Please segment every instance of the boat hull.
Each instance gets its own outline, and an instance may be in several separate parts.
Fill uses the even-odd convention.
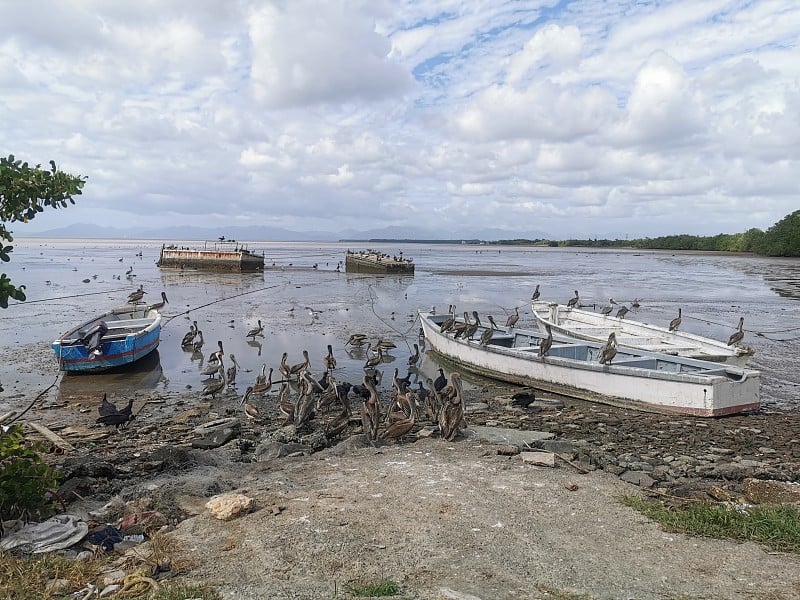
[[[744,366],[753,353],[752,349],[735,346],[729,346],[724,342],[680,331],[672,332],[665,328],[629,319],[618,318],[608,315],[603,315],[550,302],[534,301],[532,305],[532,312],[540,331],[545,332],[545,325],[549,325],[554,333],[592,342],[604,343],[612,331],[616,334],[618,344],[623,347],[703,360]]]
[[[441,333],[435,317],[421,312],[420,317],[427,342],[432,350],[458,367],[491,378],[536,388],[580,399],[654,412],[711,417],[758,410],[760,406],[760,372],[702,361],[663,356],[654,353],[621,355],[618,364],[601,365],[596,358],[601,346],[590,342],[577,343],[563,339],[554,343],[552,352],[559,352],[561,356],[548,355],[543,358],[538,357],[538,343],[541,333],[517,330],[512,336],[528,336],[529,344],[507,348],[501,345],[508,336],[500,331],[498,343],[493,339],[487,346],[480,346],[476,340],[465,340]],[[586,360],[569,359],[568,354],[583,355]]]
[[[161,315],[152,310],[148,311],[130,309],[131,316],[135,317],[140,314],[152,313],[147,323],[128,333],[124,333],[124,326],[129,322],[133,323],[133,319],[119,319],[111,322],[121,333],[115,333],[115,329],[111,329],[108,336],[102,339],[99,354],[91,352],[86,345],[74,342],[79,332],[85,330],[97,322],[114,315],[118,316],[123,313],[119,309],[97,317],[66,333],[53,342],[53,347],[60,370],[70,372],[100,372],[113,368],[133,363],[149,355],[158,347],[160,339]]]

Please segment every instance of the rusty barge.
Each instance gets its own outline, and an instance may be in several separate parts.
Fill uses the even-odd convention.
[[[249,272],[264,271],[264,255],[256,253],[248,249],[246,245],[238,242],[219,241],[221,242],[205,242],[203,249],[193,249],[172,244],[162,246],[157,266],[164,268],[190,269],[237,272]]]
[[[414,275],[414,264],[412,259],[403,258],[402,252],[397,256],[392,256],[376,250],[372,250],[354,251],[348,250],[346,256],[345,265],[347,273],[385,274]]]

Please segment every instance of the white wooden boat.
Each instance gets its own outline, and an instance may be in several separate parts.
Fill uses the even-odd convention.
[[[725,362],[744,366],[749,358],[754,352],[752,348],[735,345],[728,346],[725,342],[681,331],[671,331],[667,328],[638,321],[601,314],[547,301],[532,301],[532,312],[540,330],[545,332],[545,325],[549,325],[553,332],[579,339],[604,343],[611,332],[615,332],[618,345],[623,347],[717,362]]]
[[[440,332],[441,325],[450,315],[435,315],[420,310],[419,317],[429,348],[458,367],[488,377],[577,398],[649,411],[709,417],[733,414],[760,409],[760,372],[738,366],[625,348],[620,348],[610,364],[599,364],[598,359],[602,344],[554,334],[552,346],[543,358],[539,356],[539,343],[545,335],[538,331],[521,329],[495,330],[488,343],[481,345],[478,340],[487,328],[480,326],[472,339],[456,338],[452,332]]]

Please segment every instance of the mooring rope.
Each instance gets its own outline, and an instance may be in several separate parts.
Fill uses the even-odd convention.
[[[410,332],[414,327],[418,318],[418,314],[409,326],[404,332],[398,329],[388,322],[375,311],[375,298],[373,295],[372,284],[367,285],[370,298],[370,309],[374,316],[386,326],[397,334],[402,337],[406,344],[410,352],[411,349],[407,337]]]
[[[121,288],[114,290],[109,290],[97,292],[93,292],[57,297],[37,299],[35,300],[27,300],[8,305],[10,309],[13,306],[33,304],[35,303],[56,301],[81,297],[104,294],[123,292],[130,288]]]

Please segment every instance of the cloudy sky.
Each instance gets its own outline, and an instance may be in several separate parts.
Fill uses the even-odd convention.
[[[264,224],[296,230],[340,231],[388,226],[433,226],[448,237],[487,227],[546,232],[554,237],[638,237],[678,233],[709,234],[765,229],[800,206],[800,3],[795,0],[758,1],[456,0],[0,0],[0,151],[39,164],[54,159],[61,169],[89,177],[77,206],[37,217],[24,231],[41,230],[77,222],[135,226]]]

